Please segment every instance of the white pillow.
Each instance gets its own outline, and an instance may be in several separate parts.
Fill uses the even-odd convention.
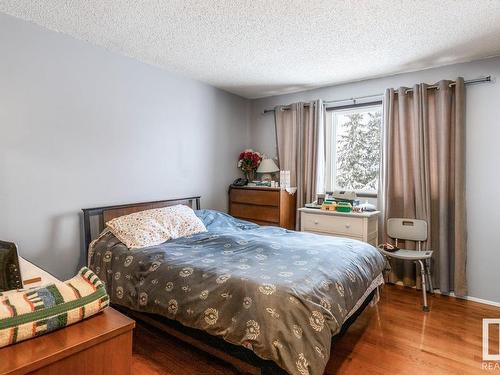
[[[156,209],[147,210],[123,216],[113,219],[106,223],[110,231],[123,243],[130,249],[147,247],[159,244],[169,240],[194,234],[207,231],[202,221],[197,217],[192,209],[185,205],[177,205]]]

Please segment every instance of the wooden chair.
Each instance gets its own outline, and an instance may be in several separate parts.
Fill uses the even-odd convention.
[[[395,246],[398,247],[398,240],[409,240],[417,242],[417,250],[412,250],[402,249],[392,252],[384,250],[382,244],[378,247],[382,254],[388,258],[399,259],[405,261],[412,261],[420,265],[423,297],[423,311],[428,312],[429,308],[427,301],[426,289],[429,285],[429,292],[432,293],[433,289],[430,265],[430,260],[434,251],[426,250],[422,252],[422,242],[426,241],[428,237],[428,226],[426,221],[416,219],[392,218],[387,220],[387,235],[395,240]]]

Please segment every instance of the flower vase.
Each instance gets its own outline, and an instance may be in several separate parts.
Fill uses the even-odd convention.
[[[254,171],[249,171],[245,173],[245,178],[250,182],[252,182],[254,179]]]

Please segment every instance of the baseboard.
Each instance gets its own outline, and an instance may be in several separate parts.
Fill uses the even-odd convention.
[[[483,299],[475,297],[470,296],[460,297],[459,296],[455,296],[454,293],[449,293],[451,294],[446,294],[448,295],[455,298],[462,299],[475,302],[493,306],[498,307],[500,307],[500,302],[497,302]],[[438,292],[441,294],[443,293]]]
[[[440,289],[435,289],[433,293],[449,296],[454,298],[466,300],[479,303],[497,307],[500,307],[500,302],[492,301],[479,298],[470,296],[467,296],[463,297],[457,296],[452,292],[451,292],[447,294],[441,293]],[[405,285],[401,282],[401,281],[397,281],[397,282],[392,284],[403,286]],[[414,285],[412,288],[416,288]]]

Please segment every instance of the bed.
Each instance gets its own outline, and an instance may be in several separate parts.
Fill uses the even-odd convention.
[[[234,218],[221,212],[200,209],[200,197],[192,197],[181,199],[88,209],[84,210],[85,245],[88,250],[89,267],[105,282],[113,305],[130,315],[178,337],[235,365],[240,372],[270,374],[287,373],[321,375],[329,358],[332,338],[340,335],[372,299],[376,289],[383,281],[384,259],[375,248],[365,243],[345,238],[337,238],[291,231],[275,227],[264,227]],[[169,206],[175,204],[185,204],[191,206],[207,228],[207,232],[168,241],[163,244],[142,249],[130,250],[105,228],[104,223],[118,216],[147,209]]]

